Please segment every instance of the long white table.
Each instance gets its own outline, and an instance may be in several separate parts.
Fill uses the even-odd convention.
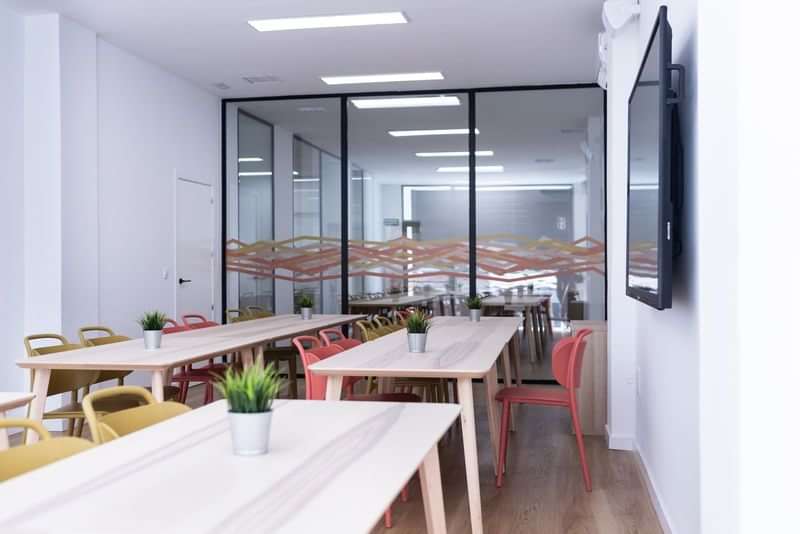
[[[94,370],[131,370],[151,373],[152,392],[157,401],[163,401],[163,386],[170,383],[172,370],[185,365],[236,352],[240,352],[246,366],[262,355],[264,344],[306,334],[312,334],[323,329],[352,323],[365,317],[361,315],[314,315],[311,320],[302,320],[299,315],[281,315],[273,317],[164,335],[161,349],[151,351],[145,350],[142,338],[129,341],[28,358],[16,362],[19,367],[33,369],[33,393],[35,397],[31,402],[30,418],[42,420],[51,370],[71,370],[89,369]],[[28,444],[39,439],[35,432],[28,432]]]
[[[202,534],[251,533],[306,534],[316,532],[351,534],[368,533],[419,468],[428,533],[446,533],[437,443],[458,416],[459,408],[454,405],[348,402],[337,403],[277,400],[274,409],[269,454],[241,458],[232,454],[226,402],[222,400],[0,484],[0,533],[59,533],[68,531],[86,534],[161,532]]]
[[[16,392],[0,392],[0,419],[6,418],[6,412],[7,412],[13,409],[25,406],[34,398],[34,395],[30,393]],[[0,429],[0,451],[7,449],[9,445],[7,429]]]
[[[483,532],[472,379],[483,378],[487,393],[487,407],[491,440],[494,451],[493,457],[496,464],[499,439],[499,410],[494,400],[497,389],[496,361],[502,355],[504,377],[511,377],[509,350],[509,344],[518,330],[521,317],[486,317],[476,324],[463,317],[435,317],[428,337],[426,354],[415,354],[408,352],[406,331],[402,330],[351,349],[312,365],[311,370],[315,373],[328,376],[326,398],[330,400],[340,400],[343,376],[412,377],[448,378],[457,380],[458,400],[462,407],[461,421],[471,519],[472,532],[477,534]]]

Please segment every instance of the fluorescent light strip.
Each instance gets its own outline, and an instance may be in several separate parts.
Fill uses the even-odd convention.
[[[447,135],[466,135],[470,132],[468,128],[461,129],[445,129],[423,130],[398,130],[388,131],[389,135],[396,137],[430,136]],[[474,133],[477,135],[481,132],[476,128]]]
[[[464,173],[469,172],[469,166],[452,166],[450,167],[439,167],[436,172],[441,173]],[[504,167],[501,165],[488,165],[484,166],[476,166],[476,172],[495,173],[500,173],[504,172]]]
[[[465,151],[461,152],[457,151],[451,152],[417,152],[415,156],[422,158],[447,157],[468,157],[469,152]],[[491,150],[479,150],[475,152],[475,157],[483,157],[494,156],[494,152]]]
[[[256,172],[239,172],[238,175],[241,176],[272,176],[273,172],[263,171],[258,171]]]
[[[321,180],[319,178],[294,178],[293,181],[295,183],[318,182]]]
[[[571,185],[519,185],[517,186],[511,185],[509,186],[480,186],[476,187],[476,191],[492,192],[511,191],[565,191],[573,189]],[[457,186],[453,189],[460,191],[465,191],[469,189],[468,187],[461,187]]]
[[[378,74],[368,75],[338,76],[323,76],[320,80],[329,85],[380,83],[403,82],[417,81],[442,80],[445,79],[441,72],[421,72],[419,73]]]
[[[631,190],[652,190],[654,191],[659,189],[658,184],[632,184],[630,187]]]
[[[408,21],[402,12],[382,12],[380,13],[371,13],[346,15],[302,17],[267,19],[249,20],[248,23],[259,32],[328,28],[399,24],[404,24]]]
[[[434,107],[460,106],[461,103],[459,98],[455,96],[434,96],[432,97],[415,97],[393,98],[371,99],[356,99],[350,100],[357,109],[384,109],[401,108]]]
[[[240,157],[239,159],[238,157],[238,162],[264,162],[263,158],[259,157]]]

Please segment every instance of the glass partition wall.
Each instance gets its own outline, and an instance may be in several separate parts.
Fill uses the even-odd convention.
[[[464,300],[469,294],[547,296],[556,333],[572,319],[605,319],[605,147],[603,90],[582,85],[559,88],[518,88],[430,93],[417,92],[304,98],[225,100],[226,308],[255,304],[279,313],[295,313],[300,295],[313,296],[317,313],[340,313],[355,309],[366,300],[406,296],[437,314],[466,315]],[[532,357],[523,372],[526,378],[549,378],[549,364]]]

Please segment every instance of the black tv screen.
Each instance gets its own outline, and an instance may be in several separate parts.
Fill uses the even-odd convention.
[[[626,295],[658,309],[670,308],[672,304],[672,263],[674,253],[678,251],[676,225],[678,200],[676,192],[681,180],[673,174],[680,172],[681,163],[677,105],[681,96],[671,89],[672,72],[677,70],[682,76],[682,67],[671,64],[671,29],[667,21],[667,7],[662,7],[659,11],[635,84],[629,99],[628,207]]]

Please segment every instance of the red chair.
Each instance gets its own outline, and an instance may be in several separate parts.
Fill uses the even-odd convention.
[[[190,383],[205,383],[204,405],[213,402],[214,389],[213,385],[217,375],[223,375],[228,365],[215,363],[211,358],[205,367],[194,368],[190,365],[183,366],[180,371],[173,375],[172,381],[178,383],[180,388],[179,401],[185,404]],[[197,314],[189,314],[182,316],[183,326],[170,319],[166,321],[173,326],[164,328],[165,334],[210,327],[219,325],[215,322],[207,320],[204,316]]]
[[[332,328],[321,330],[319,333],[323,346],[337,345],[343,350],[347,350],[363,343],[361,341],[353,338],[347,338],[338,326],[337,328]]]
[[[586,491],[592,491],[591,477],[586,459],[583,434],[581,429],[576,396],[576,392],[580,385],[581,369],[587,338],[592,332],[588,329],[581,329],[575,336],[561,339],[553,348],[552,361],[552,370],[555,378],[561,387],[507,387],[500,390],[495,398],[503,404],[498,466],[495,486],[502,487],[504,470],[500,467],[505,465],[508,442],[510,411],[512,404],[527,404],[545,406],[561,407],[569,409],[576,437]]]
[[[300,336],[293,338],[292,342],[299,351],[303,365],[306,382],[306,400],[324,400],[326,395],[327,381],[327,376],[315,375],[310,369],[310,365],[344,351],[336,344],[322,345],[318,338],[311,336]],[[360,377],[345,377],[343,387],[347,392],[346,401],[364,401],[373,402],[377,401],[394,402],[421,402],[421,398],[415,394],[407,393],[364,394],[356,395],[352,394],[352,386]],[[392,516],[391,507],[384,513],[384,524],[386,528],[392,528]],[[401,498],[404,503],[407,499],[408,491],[407,486],[401,491]]]

